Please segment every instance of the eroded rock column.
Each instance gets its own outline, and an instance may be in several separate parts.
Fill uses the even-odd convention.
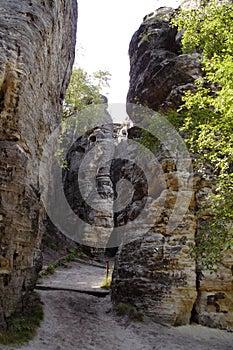
[[[177,199],[178,192],[177,172],[175,168],[175,161],[168,157],[164,156],[159,159],[163,170],[166,187],[161,193],[151,208],[151,213],[148,212],[148,217],[152,213],[161,210],[161,214],[158,217],[154,216],[154,223],[149,231],[141,237],[126,245],[122,245],[119,250],[113,275],[112,296],[114,303],[130,303],[158,322],[176,325],[188,324],[191,317],[191,312],[197,295],[196,288],[196,280],[195,265],[190,258],[188,244],[194,244],[194,239],[196,227],[196,221],[194,215],[194,200],[192,198],[188,207],[186,216],[184,218],[181,210],[176,211],[177,228],[169,232],[167,229],[167,225]],[[184,197],[190,194],[183,192]],[[138,231],[140,231],[140,222],[138,224]],[[163,210],[158,206],[163,205]]]
[[[180,208],[176,209],[175,218],[177,224],[174,230],[168,231],[167,227],[180,191],[179,182],[182,178],[187,179],[192,177],[192,173],[183,173],[178,171],[177,164],[178,160],[169,153],[161,149],[161,153],[157,155],[157,160],[163,172],[162,176],[165,183],[165,188],[161,193],[157,202],[158,208],[162,205],[161,215],[154,218],[154,223],[151,228],[142,238],[120,248],[113,277],[113,301],[131,303],[158,322],[175,325],[188,324],[191,317],[192,308],[197,296],[196,285],[196,267],[189,254],[189,245],[195,242],[196,224],[194,194],[190,196],[191,186],[186,190],[182,191],[183,200],[180,201]],[[127,100],[132,103],[140,103],[156,111],[165,111],[172,108],[176,109],[181,100],[181,93],[190,87],[200,70],[200,65],[193,55],[180,55],[180,43],[176,29],[169,26],[169,22],[173,12],[172,8],[163,8],[146,17],[139,29],[134,35],[131,42],[129,51],[131,67],[130,74],[130,86]],[[183,206],[186,207],[186,213],[183,217]],[[190,198],[188,205],[186,198]],[[163,140],[159,141],[163,144]]]
[[[47,138],[60,122],[62,103],[69,80],[73,63],[76,32],[77,10],[76,0],[39,1],[35,0],[23,0],[19,2],[1,1],[0,25],[1,29],[0,40],[1,44],[0,53],[0,104],[1,118],[0,141],[0,162],[1,192],[0,225],[1,229],[0,240],[0,326],[4,326],[6,318],[16,311],[21,309],[27,299],[28,293],[33,289],[37,275],[42,263],[40,248],[40,243],[44,227],[44,213],[40,200],[40,193],[38,179],[38,169],[43,145]]]
[[[189,246],[195,243],[196,231],[202,229],[202,221],[208,219],[202,211],[208,194],[211,190],[212,184],[201,175],[190,172],[190,176],[193,180],[193,195],[187,208],[185,216],[179,215],[179,210],[176,214],[177,227],[169,233],[166,230],[179,192],[178,179],[188,175],[179,173],[176,166],[176,159],[162,152],[158,159],[163,171],[163,177],[166,183],[166,189],[161,193],[160,198],[165,197],[160,217],[155,217],[153,227],[142,237],[126,245],[122,245],[117,256],[115,268],[113,276],[112,297],[114,303],[131,303],[156,321],[173,325],[187,324],[192,319],[204,325],[228,329],[232,329],[233,315],[232,307],[233,285],[233,257],[231,251],[225,256],[217,274],[199,271],[199,267],[190,256]],[[182,102],[182,96],[185,91],[195,89],[194,81],[202,75],[200,56],[196,53],[189,55],[181,53],[181,33],[177,33],[176,28],[171,28],[169,23],[174,11],[170,8],[162,8],[145,17],[143,22],[138,31],[134,34],[130,44],[129,52],[131,68],[128,101],[132,103],[138,103],[161,113],[176,110]],[[183,192],[184,203],[187,194]]]

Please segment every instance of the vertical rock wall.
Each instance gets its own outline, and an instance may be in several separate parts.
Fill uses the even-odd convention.
[[[73,238],[80,243],[89,247],[89,252],[91,252],[96,256],[101,255],[107,245],[109,239],[114,225],[113,220],[113,185],[110,176],[111,161],[104,161],[109,154],[109,151],[106,146],[106,140],[113,140],[114,130],[112,123],[96,127],[92,130],[76,140],[68,151],[66,159],[68,165],[67,169],[63,169],[63,176],[64,192],[70,206],[76,215],[80,218],[83,224],[79,224],[80,233],[75,232],[77,236]],[[112,151],[110,148],[110,159],[114,158],[114,147]]]
[[[193,310],[193,320],[205,326],[214,327],[231,330],[233,330],[233,253],[231,249],[225,253],[221,264],[217,268],[217,272],[215,273],[206,270],[202,272],[197,264],[197,287],[198,295]],[[203,228],[203,223],[208,222],[210,214],[206,209],[203,213],[203,208],[205,207],[208,193],[210,193],[212,186],[212,182],[213,180],[210,175],[205,177],[198,175],[195,180],[196,191],[195,195],[197,217],[199,217],[198,224],[198,230]]]
[[[158,206],[157,211],[159,211],[159,205],[163,206],[160,216],[154,218],[154,226],[145,234],[138,239],[126,245],[121,245],[117,256],[116,263],[113,275],[112,294],[113,301],[116,303],[122,302],[132,304],[156,321],[176,325],[180,325],[189,323],[193,306],[197,296],[196,285],[196,278],[195,265],[189,255],[189,245],[194,243],[196,226],[194,198],[192,198],[186,214],[185,218],[182,217],[182,210],[176,212],[176,219],[180,224],[171,232],[167,232],[167,225],[177,199],[178,191],[177,174],[175,161],[167,154],[163,154],[158,159],[161,166],[166,187],[161,193],[155,204]],[[184,198],[189,195],[184,190],[183,194]],[[151,208],[151,213],[156,212],[155,208]],[[140,231],[140,221],[138,224],[138,231]],[[185,174],[178,174],[182,176]]]
[[[192,318],[204,325],[229,329],[233,329],[233,314],[232,310],[233,282],[232,274],[233,258],[231,252],[224,260],[224,266],[221,266],[218,274],[202,273],[190,257],[189,250],[189,245],[194,243],[197,230],[201,227],[201,219],[197,221],[197,215],[202,207],[208,193],[211,189],[211,183],[197,174],[192,174],[194,182],[193,196],[184,218],[177,216],[177,221],[180,223],[174,231],[167,235],[166,226],[172,211],[178,192],[177,177],[183,175],[177,173],[176,161],[164,153],[158,158],[163,170],[166,183],[166,190],[165,203],[160,218],[155,219],[154,227],[142,238],[131,243],[120,247],[113,276],[112,298],[115,303],[124,302],[133,304],[157,321],[175,325],[187,324]],[[195,88],[194,82],[201,74],[201,62],[198,54],[187,55],[181,53],[180,35],[175,28],[170,28],[169,23],[174,11],[170,8],[162,8],[145,17],[142,24],[131,40],[129,51],[131,67],[130,74],[130,84],[128,96],[128,101],[132,103],[139,103],[157,111],[165,112],[169,110],[176,110],[181,103],[182,94],[186,91]]]
[[[0,157],[0,230],[0,326],[4,326],[6,317],[10,316],[14,311],[21,309],[27,299],[28,292],[33,289],[38,272],[41,266],[40,242],[44,226],[44,214],[40,200],[40,194],[38,180],[38,168],[43,146],[47,136],[51,133],[61,120],[61,106],[69,80],[73,63],[76,32],[77,10],[76,0],[36,0],[6,1],[0,0],[0,110],[1,114],[0,143],[1,152]]]

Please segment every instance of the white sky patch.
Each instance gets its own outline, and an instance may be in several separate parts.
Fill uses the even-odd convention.
[[[80,66],[89,73],[93,73],[94,71],[106,69],[113,75],[110,84],[107,96],[110,103],[125,103],[128,89],[129,79],[129,63],[128,50],[130,41],[134,33],[139,27],[143,20],[143,17],[158,8],[164,6],[177,8],[181,1],[179,0],[164,0],[160,1],[152,0],[120,0],[116,1],[108,0],[78,0],[79,11],[78,16],[77,45],[76,66]],[[106,90],[102,92],[106,95]]]

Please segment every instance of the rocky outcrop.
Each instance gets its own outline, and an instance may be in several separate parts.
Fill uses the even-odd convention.
[[[207,195],[211,189],[211,180],[191,172],[190,176],[193,180],[193,194],[184,217],[177,210],[176,217],[178,224],[173,231],[167,232],[166,227],[172,212],[179,191],[178,180],[185,175],[177,172],[177,159],[163,151],[157,159],[162,168],[166,186],[163,208],[159,218],[155,218],[153,227],[142,237],[129,244],[121,245],[117,258],[113,275],[112,298],[114,303],[124,302],[132,304],[142,310],[156,321],[173,325],[188,324],[192,319],[206,326],[233,329],[233,314],[232,310],[233,282],[232,274],[233,258],[231,251],[224,261],[224,266],[220,266],[218,274],[212,274],[200,271],[198,266],[190,257],[189,245],[194,243],[197,230],[201,228],[203,217],[198,214],[203,207]],[[138,103],[157,111],[164,112],[177,109],[181,103],[182,94],[187,90],[195,89],[194,80],[201,75],[201,63],[199,54],[186,55],[181,53],[180,41],[182,33],[177,33],[177,28],[171,28],[169,22],[174,11],[170,8],[162,8],[145,17],[143,23],[133,37],[129,49],[131,67],[130,72],[130,84],[128,96],[128,101],[132,103]],[[181,206],[185,205],[186,194],[184,191]]]
[[[128,220],[133,220],[144,206],[144,198],[147,191],[147,185],[144,174],[141,169],[128,159],[124,159],[127,135],[122,135],[122,126],[118,124],[106,123],[108,124],[97,126],[90,130],[76,140],[68,150],[66,158],[66,166],[63,170],[62,176],[65,196],[73,212],[79,217],[80,221],[74,230],[65,230],[67,235],[71,235],[71,231],[73,232],[72,238],[76,241],[82,244],[84,250],[89,252],[96,257],[104,257],[104,253],[108,255],[114,253],[122,240],[117,233],[117,228],[124,226]],[[130,181],[134,189],[134,194],[131,199],[126,195],[128,194],[127,187],[119,187],[119,181],[122,186],[122,181]],[[54,195],[54,205],[59,199]],[[68,227],[68,219],[65,226]],[[56,190],[56,183],[54,187]]]
[[[114,225],[113,220],[113,206],[114,194],[113,185],[110,172],[111,162],[106,160],[108,153],[105,142],[108,140],[114,140],[115,129],[112,123],[101,126],[97,126],[77,139],[68,150],[66,159],[67,163],[67,168],[63,170],[63,178],[64,192],[68,202],[73,211],[81,220],[79,227],[79,234],[76,230],[73,239],[85,246],[85,252],[89,246],[89,252],[96,257],[104,252],[103,248],[107,246]],[[111,154],[110,159],[114,158],[114,146]]]
[[[60,122],[62,103],[69,80],[74,57],[74,51],[76,31],[77,7],[75,0],[40,1],[34,0],[24,0],[20,1],[1,1],[0,26],[1,45],[0,54],[0,104],[1,118],[0,141],[1,152],[0,159],[1,194],[0,223],[1,231],[0,242],[0,326],[4,326],[6,318],[23,307],[27,300],[28,293],[33,289],[37,275],[42,263],[41,259],[40,244],[44,226],[44,212],[41,205],[38,181],[38,169],[43,145],[47,137]]]
[[[168,231],[167,225],[177,199],[179,189],[178,182],[178,175],[176,169],[176,162],[170,157],[168,153],[163,153],[157,159],[163,170],[163,176],[165,183],[165,189],[163,189],[155,203],[155,208],[151,207],[149,212],[149,216],[158,210],[161,213],[156,217],[154,214],[154,223],[149,231],[142,235],[138,234],[139,238],[128,244],[122,244],[119,249],[113,275],[112,292],[112,296],[114,303],[124,302],[132,304],[140,310],[144,311],[146,315],[152,317],[155,321],[175,325],[180,325],[189,323],[193,306],[197,296],[196,285],[196,278],[195,265],[190,257],[188,246],[194,243],[196,226],[194,197],[192,198],[186,212],[185,218],[183,218],[182,209],[176,210],[175,219],[179,224],[174,230]],[[189,196],[188,191],[183,191],[184,201],[180,206],[186,206],[185,197]],[[143,223],[138,222],[138,230],[142,229]],[[184,176],[184,174],[179,174],[179,176]]]
[[[201,64],[197,54],[181,54],[181,34],[177,32],[177,28],[171,28],[169,23],[174,10],[170,8],[162,8],[145,17],[144,21],[132,38],[129,49],[130,63],[130,85],[128,95],[128,102],[135,103],[139,103],[155,110],[166,111],[169,109],[176,109],[181,103],[182,94],[186,91],[194,87],[193,81],[201,75]]]

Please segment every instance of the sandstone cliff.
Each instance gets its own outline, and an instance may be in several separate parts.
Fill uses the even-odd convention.
[[[62,103],[69,80],[73,63],[76,32],[77,10],[76,0],[47,0],[41,1],[37,0],[7,1],[2,0],[0,6],[0,38],[1,42],[0,55],[0,104],[1,118],[0,141],[1,152],[0,159],[1,192],[0,225],[1,229],[0,242],[0,326],[4,326],[6,318],[16,311],[21,309],[26,302],[28,293],[33,289],[37,275],[42,263],[41,259],[40,244],[44,226],[44,212],[41,205],[38,181],[38,168],[44,142],[61,120],[61,111]]]
[[[197,221],[197,216],[205,201],[208,193],[211,189],[211,179],[204,179],[199,174],[191,173],[193,180],[193,195],[184,218],[177,212],[176,220],[180,223],[169,235],[166,230],[166,226],[174,206],[179,190],[176,180],[184,175],[177,172],[175,159],[164,153],[158,158],[163,170],[166,183],[166,189],[165,204],[160,217],[156,219],[153,227],[145,236],[129,244],[120,247],[113,276],[112,295],[114,303],[124,302],[133,304],[157,321],[177,325],[186,324],[194,320],[206,326],[233,329],[233,279],[232,275],[233,257],[231,252],[224,260],[224,265],[219,267],[218,275],[207,272],[201,272],[195,262],[190,258],[189,245],[195,242],[196,231],[200,228],[203,217]],[[181,33],[177,33],[176,28],[171,28],[169,22],[174,11],[170,8],[162,8],[145,17],[143,23],[134,35],[130,44],[129,53],[131,66],[130,73],[130,84],[128,96],[128,101],[132,103],[139,103],[162,113],[169,110],[176,110],[181,103],[182,94],[186,91],[194,88],[194,80],[201,75],[201,64],[199,55],[195,54],[190,55],[182,54],[180,41]],[[185,193],[183,193],[183,202],[185,203]]]

